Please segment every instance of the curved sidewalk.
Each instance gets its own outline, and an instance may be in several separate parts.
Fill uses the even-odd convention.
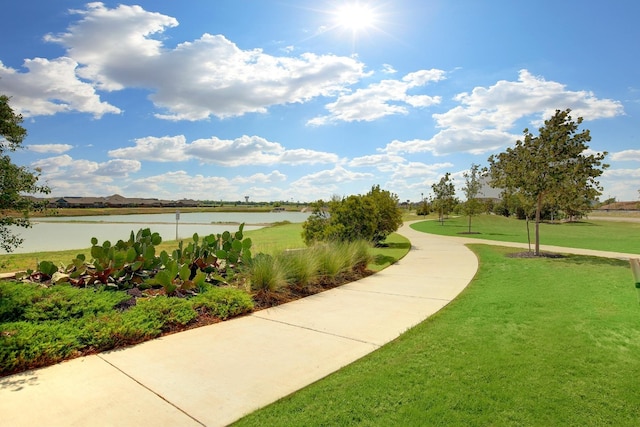
[[[15,426],[45,425],[50,426],[217,426],[226,425],[255,410],[308,385],[375,350],[445,306],[467,286],[477,270],[477,259],[460,239],[430,235],[415,231],[406,224],[398,231],[411,240],[412,249],[401,261],[372,276],[313,296],[221,323],[171,335],[128,348],[72,360],[53,366],[0,379],[0,425]]]

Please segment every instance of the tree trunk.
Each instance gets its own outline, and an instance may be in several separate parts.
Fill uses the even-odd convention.
[[[539,194],[537,198],[536,212],[535,227],[535,255],[538,256],[540,255],[539,244],[539,229],[541,213],[543,195]]]
[[[470,235],[471,231],[471,215],[469,215],[468,220],[468,232]]]

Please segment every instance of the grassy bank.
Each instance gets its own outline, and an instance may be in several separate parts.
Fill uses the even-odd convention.
[[[585,220],[580,222],[570,223],[540,223],[540,244],[618,252],[640,254],[640,222],[622,222],[591,220]],[[527,243],[527,230],[525,221],[493,215],[482,215],[472,218],[472,226],[471,230],[478,234],[463,234],[468,231],[467,217],[450,218],[444,221],[444,226],[437,221],[427,221],[413,224],[412,228],[424,232],[442,235],[457,236],[500,241]],[[534,244],[534,223],[530,221],[531,240]]]
[[[520,259],[504,257],[511,249],[472,244],[480,260],[479,272],[469,287],[447,307],[393,342],[336,373],[239,421],[237,426],[341,425],[377,426],[470,425],[515,425],[636,426],[640,396],[635,392],[640,374],[640,313],[627,262],[575,255],[561,259]]]

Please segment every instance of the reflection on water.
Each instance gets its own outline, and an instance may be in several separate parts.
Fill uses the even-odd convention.
[[[128,240],[131,230],[135,232],[141,228],[150,228],[152,232],[158,232],[164,240],[172,240],[176,238],[176,214],[152,214],[150,215],[125,215],[74,217],[51,217],[34,219],[33,227],[28,229],[20,228],[13,229],[24,239],[23,245],[13,252],[22,253],[88,248],[92,237],[96,237],[100,243],[108,240],[115,244],[119,239]],[[297,212],[283,212],[279,213],[181,213],[177,229],[179,238],[190,238],[196,231],[200,236],[237,230],[240,223],[245,223],[245,230],[260,229],[263,225],[281,221],[296,223],[304,222],[310,214]],[[222,222],[238,224],[219,224]],[[4,253],[0,248],[0,253]]]

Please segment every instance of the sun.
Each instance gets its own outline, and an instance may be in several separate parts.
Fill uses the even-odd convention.
[[[354,32],[354,33],[374,27],[376,22],[376,15],[373,8],[363,3],[356,2],[342,5],[336,8],[334,14],[336,26]]]

